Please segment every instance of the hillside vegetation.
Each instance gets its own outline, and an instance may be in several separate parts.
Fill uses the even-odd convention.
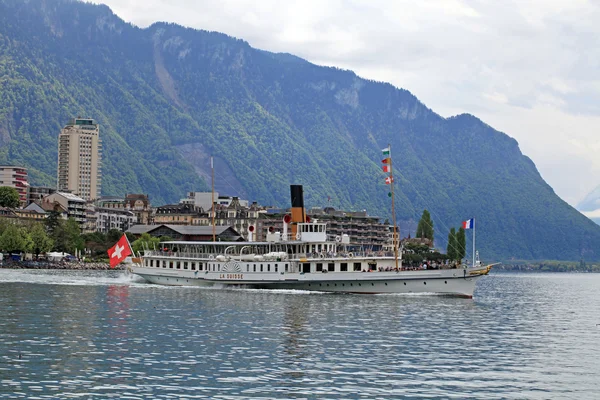
[[[236,195],[266,205],[289,206],[289,184],[303,184],[307,206],[330,206],[351,210],[368,210],[369,214],[390,219],[390,201],[381,166],[381,149],[391,143],[396,183],[396,212],[403,237],[425,209],[431,211],[437,247],[444,248],[450,227],[459,227],[461,220],[476,217],[478,247],[484,259],[600,259],[600,228],[560,199],[543,180],[532,161],[521,153],[515,140],[468,114],[443,119],[407,91],[388,84],[362,79],[350,71],[317,66],[292,55],[272,53],[251,48],[247,42],[218,33],[184,28],[173,24],[157,23],[143,30],[124,22],[106,6],[63,0],[0,0],[0,163],[20,164],[29,168],[32,184],[55,184],[58,133],[69,118],[79,115],[94,118],[100,123],[103,146],[103,194],[148,193],[154,206],[177,201],[189,191],[210,190],[210,155],[215,156],[216,188],[222,194]]]

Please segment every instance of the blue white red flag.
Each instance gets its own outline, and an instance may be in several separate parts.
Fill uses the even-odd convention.
[[[465,229],[473,229],[474,227],[474,220],[473,218],[468,220],[462,223],[462,227]]]

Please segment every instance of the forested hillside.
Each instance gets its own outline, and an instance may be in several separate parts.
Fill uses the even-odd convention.
[[[100,123],[103,146],[103,194],[148,193],[154,206],[179,200],[189,191],[201,191],[210,188],[209,155],[215,155],[216,190],[267,205],[289,206],[289,184],[303,184],[307,206],[330,206],[351,210],[368,210],[369,214],[390,218],[390,201],[381,166],[381,149],[391,143],[396,181],[397,216],[404,236],[427,207],[435,224],[436,245],[444,248],[449,229],[467,218],[476,217],[478,246],[485,259],[600,259],[600,228],[560,199],[542,179],[532,161],[521,153],[516,141],[468,114],[445,119],[426,107],[408,91],[357,77],[353,72],[317,66],[289,54],[276,54],[251,48],[247,42],[218,33],[194,30],[159,22],[143,30],[124,22],[107,7],[65,0],[0,0],[0,163],[20,164],[29,168],[33,185],[55,185],[58,132],[71,116],[93,117]]]

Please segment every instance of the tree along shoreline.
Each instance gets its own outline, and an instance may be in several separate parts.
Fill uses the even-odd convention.
[[[588,264],[584,262],[558,262],[547,261],[543,262],[503,263],[492,268],[492,271],[497,272],[523,272],[528,273],[535,272],[544,273],[548,272],[563,273],[600,273],[600,264]]]
[[[11,261],[5,260],[0,263],[0,269],[34,269],[70,270],[126,270],[126,264],[120,264],[113,268],[112,269],[108,263],[100,262],[82,262],[76,261],[72,262],[60,261],[59,262],[26,260],[27,261]]]

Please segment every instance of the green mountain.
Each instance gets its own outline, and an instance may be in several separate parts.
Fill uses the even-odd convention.
[[[65,0],[0,0],[0,162],[28,166],[33,184],[55,184],[58,133],[69,118],[80,115],[98,120],[103,144],[103,195],[123,195],[127,192],[149,193],[154,206],[179,200],[188,192],[210,189],[210,155],[215,155],[216,189],[220,192],[275,206],[289,206],[289,184],[303,184],[307,206],[328,206],[351,210],[367,209],[370,214],[390,218],[390,201],[381,166],[381,149],[391,143],[396,183],[396,214],[404,237],[426,207],[435,224],[436,244],[443,249],[449,228],[468,218],[476,217],[478,247],[485,259],[600,259],[600,228],[560,199],[543,180],[532,161],[521,153],[516,141],[468,114],[443,119],[409,92],[386,83],[364,80],[350,71],[317,66],[295,56],[252,49],[247,42],[218,33],[189,29],[173,24],[157,23],[144,30],[124,22],[105,6]]]

